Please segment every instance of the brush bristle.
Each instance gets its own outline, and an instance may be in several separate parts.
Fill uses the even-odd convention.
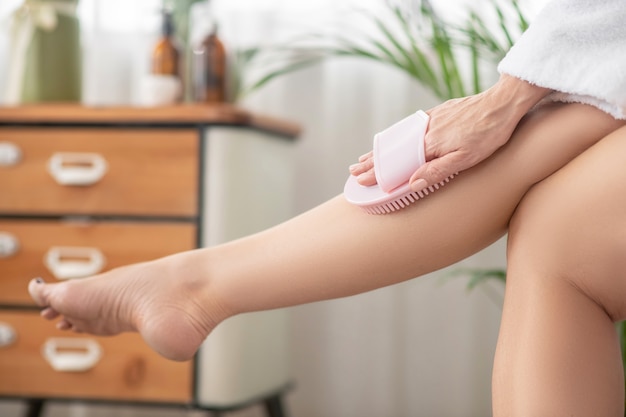
[[[417,192],[411,192],[397,198],[397,199],[387,203],[368,207],[362,207],[367,213],[379,215],[391,213],[402,209],[434,192],[447,183],[459,173],[456,173],[451,175],[444,180],[436,184],[434,184],[424,189]]]

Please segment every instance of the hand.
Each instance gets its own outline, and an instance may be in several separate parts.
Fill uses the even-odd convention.
[[[551,91],[504,74],[493,87],[480,94],[447,101],[427,111],[430,117],[429,127],[425,137],[426,164],[417,169],[410,179],[411,187],[414,191],[419,191],[429,186],[440,182],[452,175],[472,167],[488,157],[500,147],[507,142],[518,123],[526,112]],[[359,183],[363,185],[374,185],[376,181],[373,166],[373,153],[369,152],[359,158],[359,163],[350,166],[350,174],[358,176]]]

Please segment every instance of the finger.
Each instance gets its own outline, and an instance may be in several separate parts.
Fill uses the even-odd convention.
[[[354,164],[349,166],[349,171],[351,175],[357,176],[366,171],[366,169],[364,168],[362,163],[356,163]]]
[[[369,152],[360,156],[358,160],[359,162],[363,162],[368,159],[372,159],[373,157],[373,151],[369,151]]]
[[[366,159],[359,163],[355,164],[350,167],[350,173],[355,176],[360,176],[360,175],[369,171],[373,169],[374,165],[373,157],[368,159]]]
[[[374,170],[372,166],[372,169],[361,174],[357,177],[357,180],[360,185],[367,186],[372,186],[376,184],[377,183]]]
[[[439,184],[459,172],[465,169],[462,156],[458,153],[451,153],[439,158],[431,160],[419,168],[411,177],[409,181],[411,185],[411,189],[417,192],[434,185]]]

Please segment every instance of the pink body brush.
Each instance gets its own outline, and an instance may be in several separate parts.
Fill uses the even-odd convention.
[[[344,188],[344,195],[347,201],[360,207],[370,214],[384,214],[399,210],[445,185],[454,175],[450,176],[443,181],[418,192],[411,191],[409,184],[409,179],[416,170],[426,162],[425,157],[424,138],[428,125],[429,117],[425,112],[420,110],[379,133],[375,135],[373,150],[375,176],[378,184],[371,186],[363,186],[359,184],[355,176],[349,176]]]

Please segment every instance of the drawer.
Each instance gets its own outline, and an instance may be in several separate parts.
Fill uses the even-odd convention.
[[[199,164],[198,159],[199,136],[196,130],[156,129],[120,129],[19,128],[0,128],[0,213],[25,214],[74,214],[192,216],[197,214]]]
[[[38,276],[49,282],[97,273],[97,270],[107,270],[116,267],[157,258],[196,247],[196,226],[191,223],[156,223],[65,221],[40,220],[0,220],[0,304],[19,305],[33,305],[32,301],[27,291],[27,284],[33,278]]]
[[[35,312],[14,312],[0,311],[0,325],[5,329],[12,328],[16,333],[15,343],[0,347],[0,395],[15,396],[91,399],[191,403],[193,362],[175,362],[164,359],[152,351],[137,334],[126,333],[113,337],[94,337],[55,330],[54,324],[43,319]],[[77,339],[81,344],[89,342],[88,348],[99,347],[101,354],[98,358],[94,351],[81,346],[67,350],[66,343],[60,343],[55,347],[48,344],[49,360],[44,355],[46,342],[57,337]],[[67,357],[68,354],[79,356],[73,358]]]

